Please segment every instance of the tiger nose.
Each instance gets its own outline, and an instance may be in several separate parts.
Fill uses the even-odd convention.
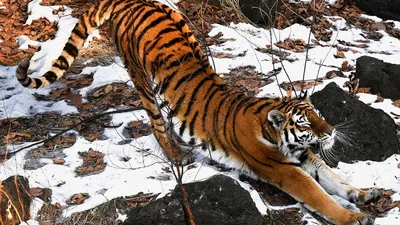
[[[326,131],[324,133],[330,136],[331,136],[334,130],[332,127],[330,128]]]

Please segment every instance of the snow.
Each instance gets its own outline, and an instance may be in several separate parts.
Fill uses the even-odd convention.
[[[52,203],[59,202],[64,209],[63,216],[68,216],[73,213],[92,208],[112,198],[144,192],[161,193],[160,198],[175,187],[176,183],[171,174],[163,171],[163,167],[169,167],[164,156],[153,135],[134,139],[128,144],[120,144],[123,139],[122,132],[129,122],[138,120],[149,121],[144,109],[131,112],[113,114],[111,125],[123,124],[117,128],[106,128],[103,135],[109,139],[90,142],[79,136],[74,145],[62,151],[66,156],[64,165],[56,165],[50,160],[42,160],[47,165],[35,170],[24,170],[25,155],[32,148],[19,152],[7,161],[0,165],[0,181],[17,174],[27,176],[31,187],[51,188],[53,192]],[[254,50],[288,38],[308,40],[309,28],[295,24],[283,30],[274,29],[270,31],[242,23],[232,24],[228,26],[214,24],[210,34],[211,37],[222,31],[223,37],[233,39],[217,46],[209,46],[213,52],[224,52],[236,55],[245,52],[244,56],[231,58],[214,58],[216,72],[223,74],[239,66],[253,65],[256,71],[266,74],[273,69],[271,56]],[[61,87],[59,82],[43,89],[33,90],[23,88],[15,78],[15,67],[0,66],[0,119],[30,116],[46,112],[58,112],[62,114],[79,113],[75,107],[67,105],[65,101],[38,101],[33,97],[33,93],[48,94],[54,87]],[[346,59],[337,59],[332,56],[336,53],[336,48],[316,46],[310,50],[305,79],[312,79],[323,76],[333,68],[318,64],[340,66],[346,60],[353,66],[359,56],[366,55],[376,57],[388,62],[400,64],[399,51],[400,41],[383,33],[384,37],[379,41],[371,41],[367,49],[352,47],[357,53],[345,52]],[[21,48],[26,48],[28,44],[41,46],[41,50],[33,57],[30,70],[37,71],[31,75],[37,77],[51,67],[51,63],[60,53],[77,19],[70,17],[71,9],[64,6],[65,10],[57,15],[52,15],[53,7],[39,5],[40,0],[33,0],[27,9],[31,13],[27,20],[27,24],[40,17],[45,17],[52,21],[58,21],[58,31],[55,39],[41,43],[32,41],[25,36],[19,36],[18,41]],[[353,164],[340,163],[334,170],[349,183],[360,188],[378,187],[392,190],[397,192],[392,196],[393,200],[400,200],[400,171],[397,167],[400,159],[400,155],[394,155],[383,162],[357,162]],[[249,184],[239,181],[238,171],[220,172],[214,167],[204,163],[205,158],[198,156],[193,169],[185,167],[184,182],[192,182],[206,179],[216,174],[224,174],[237,180],[251,195],[261,213],[266,214],[268,208],[275,208],[264,203],[258,194]],[[128,82],[130,77],[122,66],[121,59],[117,57],[114,64],[108,66],[86,67],[81,74],[94,73],[93,82],[90,86],[80,89],[79,93],[85,98],[88,92],[98,87],[114,82]],[[76,154],[80,151],[86,151],[90,148],[105,154],[104,160],[108,164],[102,173],[83,177],[75,175],[74,169],[82,164],[82,159]],[[363,40],[362,31],[348,26],[343,18],[329,17],[339,31],[332,29],[332,40],[323,44],[337,44],[337,40],[343,40],[353,43],[357,40]],[[291,80],[301,80],[304,66],[305,54],[281,50],[290,54],[289,58],[298,58],[295,62],[282,61]],[[369,94],[358,94],[360,100],[384,111],[393,117],[392,112],[400,115],[400,109],[393,106],[391,99],[386,99],[382,102],[375,102],[377,96]],[[376,219],[376,223],[382,225],[392,225],[400,222],[400,212],[398,208],[388,212],[384,217]],[[83,205],[67,206],[65,201],[74,194],[84,192],[90,195]],[[259,96],[280,96],[280,91],[275,81],[263,88]],[[341,86],[348,80],[344,78],[336,78],[331,80],[325,80],[322,85],[317,86],[314,91],[320,90],[330,82],[334,82]],[[34,216],[43,203],[35,198],[32,211]],[[280,83],[290,79],[282,72],[278,76]],[[387,51],[393,55],[372,54],[368,51]],[[176,1],[167,1],[175,8]],[[28,224],[38,224],[33,218]],[[16,150],[21,146],[7,146]],[[272,49],[279,49],[272,44]],[[336,1],[329,0],[330,5]],[[57,186],[64,181],[65,185]],[[394,21],[398,27],[400,22]],[[283,66],[276,63],[276,67]],[[400,123],[399,118],[394,121]],[[121,219],[126,215],[119,215]],[[305,219],[311,217],[306,214]]]

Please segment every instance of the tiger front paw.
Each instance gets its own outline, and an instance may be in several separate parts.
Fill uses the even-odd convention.
[[[343,225],[373,225],[375,220],[371,215],[366,214],[362,213],[358,213],[352,212],[350,216],[350,218],[349,222],[344,223]]]
[[[356,194],[352,194],[350,198],[350,201],[357,204],[358,205],[363,205],[368,204],[372,202],[374,202],[380,199],[383,194],[384,189],[371,188],[367,190],[362,190],[362,191]]]

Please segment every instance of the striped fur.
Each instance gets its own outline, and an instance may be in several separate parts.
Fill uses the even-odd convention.
[[[17,69],[17,78],[23,86],[34,88],[47,86],[62,77],[71,65],[90,33],[106,21],[110,22],[112,36],[116,47],[141,97],[142,103],[150,118],[154,133],[161,147],[169,158],[176,161],[185,159],[185,154],[177,142],[177,138],[191,145],[199,145],[204,150],[209,150],[211,154],[218,153],[220,158],[238,162],[241,167],[251,170],[261,178],[277,186],[336,224],[371,224],[372,219],[367,215],[351,211],[340,206],[327,192],[362,203],[367,202],[379,195],[374,189],[363,191],[350,186],[332,173],[308,148],[320,144],[326,148],[332,147],[335,131],[316,111],[311,103],[305,98],[253,98],[226,86],[210,66],[209,62],[180,14],[163,4],[156,2],[141,0],[106,0],[93,7],[80,18],[61,54],[49,71],[39,78],[31,78],[27,76],[28,60],[23,61]],[[169,132],[174,131],[176,137]]]

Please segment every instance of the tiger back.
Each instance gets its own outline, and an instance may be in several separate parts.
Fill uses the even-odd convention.
[[[211,67],[208,60],[181,15],[162,3],[143,0],[105,0],[92,7],[80,18],[62,52],[49,71],[39,78],[28,77],[29,60],[24,60],[17,69],[17,78],[24,87],[37,88],[46,86],[61,78],[72,64],[90,33],[105,22],[109,21],[114,43],[131,78],[139,94],[144,108],[149,116],[155,137],[168,158],[176,162],[190,161],[191,155],[183,150],[177,140],[182,140],[192,146],[198,146],[214,158],[242,169],[251,171],[264,180],[280,188],[336,224],[350,225],[361,224],[370,224],[374,220],[367,215],[343,208],[325,191],[328,190],[345,198],[364,203],[376,198],[379,194],[375,189],[365,191],[352,187],[339,178],[308,149],[322,143],[329,147],[334,142],[335,130],[316,111],[305,95],[299,98],[260,98],[250,97],[226,85]],[[314,178],[319,173],[318,178],[320,183]]]

